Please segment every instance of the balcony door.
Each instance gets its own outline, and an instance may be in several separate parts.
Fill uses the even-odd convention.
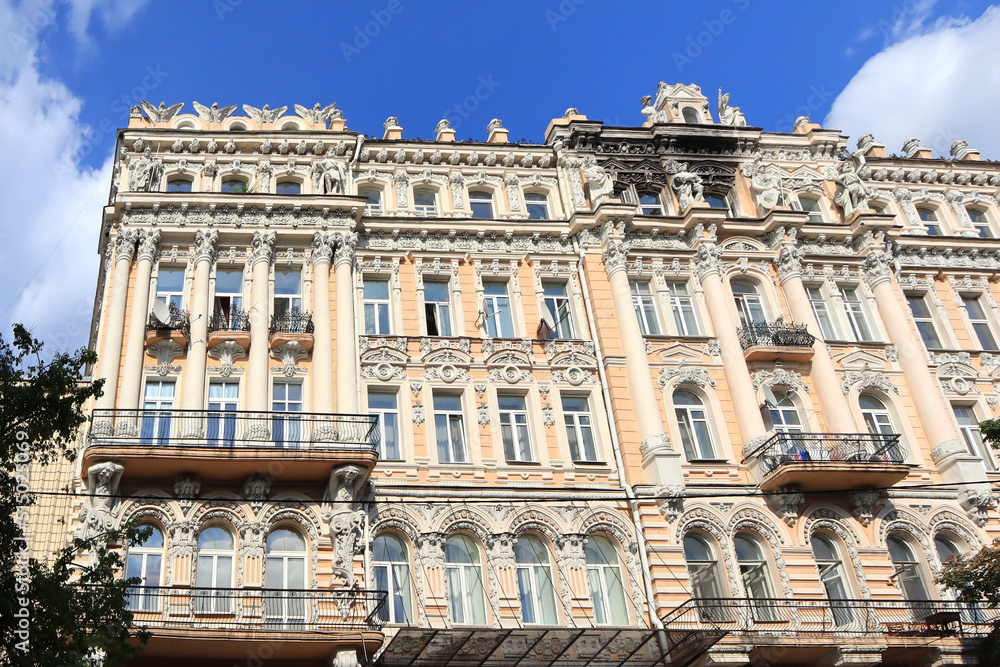
[[[812,546],[820,578],[831,607],[832,620],[835,627],[843,628],[855,622],[855,613],[850,601],[851,597],[845,568],[837,548],[830,539],[822,535],[814,535],[812,539]]]
[[[129,589],[128,606],[131,611],[160,611],[160,589],[164,550],[164,541],[162,532],[156,527],[146,524],[139,528],[151,531],[150,535],[129,550],[126,559],[125,579],[139,579],[138,587]]]
[[[234,539],[226,529],[216,526],[210,526],[199,533],[196,581],[196,612],[201,613],[228,613],[232,612]]]
[[[766,325],[767,321],[761,297],[755,284],[745,280],[734,280],[731,284],[735,302],[742,326],[747,327],[754,325]]]
[[[234,446],[236,433],[236,417],[235,412],[238,408],[239,400],[239,381],[214,381],[209,383],[209,398],[208,405],[209,415],[207,421],[207,440],[209,444],[219,446]]]
[[[924,580],[922,564],[910,542],[906,537],[898,533],[890,533],[885,540],[891,560],[894,566],[894,576],[901,592],[902,596],[908,603],[915,618],[921,620],[934,611],[929,595],[927,582]]]
[[[306,544],[301,535],[293,530],[279,528],[269,533],[266,542],[265,581],[264,601],[265,623],[272,627],[277,626],[283,629],[300,629],[306,623]]]
[[[140,436],[144,445],[168,445],[171,430],[172,410],[174,406],[175,384],[173,380],[148,379],[145,385],[141,429]]]
[[[285,414],[272,414],[272,439],[277,447],[297,447],[302,442],[301,429],[302,423],[300,414],[303,408],[302,384],[294,382],[277,382],[273,383],[272,398],[272,412]]]
[[[244,312],[242,295],[243,283],[243,271],[239,269],[219,269],[216,274],[214,309],[214,326],[221,330],[235,330],[240,328],[240,321]]]

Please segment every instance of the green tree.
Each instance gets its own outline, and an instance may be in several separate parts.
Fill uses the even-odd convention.
[[[133,544],[145,536],[134,525],[83,540],[77,539],[58,553],[51,563],[29,558],[27,528],[31,515],[31,471],[62,458],[72,460],[80,428],[88,421],[82,409],[90,399],[101,396],[102,381],[83,382],[84,368],[96,361],[96,353],[89,350],[57,354],[43,361],[41,344],[22,325],[15,325],[11,342],[0,336],[0,667],[75,667],[89,664],[89,656],[102,655],[104,667],[124,665],[147,641],[150,633],[133,628],[133,616],[128,607],[128,582],[118,576],[124,564],[115,544]],[[91,554],[88,565],[82,568],[73,563],[83,550]]]

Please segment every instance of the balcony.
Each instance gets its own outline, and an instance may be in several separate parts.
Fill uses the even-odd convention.
[[[273,349],[289,342],[297,342],[307,351],[313,347],[313,335],[314,327],[310,312],[293,309],[284,313],[272,315],[270,329],[270,348]]]
[[[250,655],[267,655],[269,660],[305,665],[327,665],[337,651],[354,649],[372,656],[381,646],[384,639],[379,612],[386,600],[386,591],[349,589],[335,590],[289,590],[166,588],[138,587],[128,601],[136,626],[146,626],[153,635],[140,657],[144,664],[151,664],[148,659],[167,658],[193,658],[197,660],[241,660]],[[266,653],[257,653],[256,647],[265,647]]]
[[[186,348],[190,335],[190,320],[188,311],[179,310],[172,306],[166,322],[162,322],[152,314],[148,316],[145,338],[145,343],[147,347],[157,342],[169,339],[178,343],[182,348]]]
[[[780,359],[790,361],[805,361],[813,357],[815,337],[807,332],[805,324],[790,324],[779,320],[772,323],[753,323],[736,330],[746,361],[772,361]]]
[[[147,410],[95,409],[84,457],[83,472],[98,461],[114,459],[123,463],[127,478],[170,478],[183,472],[194,472],[207,479],[237,481],[257,472],[303,481],[325,481],[334,467],[347,463],[373,468],[377,460],[376,445],[378,440],[377,417],[367,415],[205,410]]]
[[[890,486],[908,476],[910,467],[905,461],[905,453],[899,443],[900,435],[894,434],[849,433],[845,434],[810,433],[776,433],[758,448],[747,455],[743,462],[748,465],[761,489],[767,491],[794,484],[799,490],[814,491]]]
[[[227,341],[234,341],[240,344],[245,350],[249,348],[250,338],[250,333],[249,313],[233,308],[228,314],[224,312],[217,312],[210,320],[208,326],[208,341],[207,346],[210,348],[217,344]]]

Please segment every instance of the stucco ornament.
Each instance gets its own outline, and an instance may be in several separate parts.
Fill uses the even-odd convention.
[[[135,192],[146,192],[155,188],[158,183],[163,170],[163,166],[161,161],[152,159],[150,149],[147,147],[140,158],[134,163],[130,165],[129,172],[129,190]]]
[[[332,153],[328,153],[324,159],[315,164],[313,171],[314,190],[322,194],[343,194],[346,182],[346,170],[341,162],[333,158]]]
[[[779,169],[773,165],[764,165],[759,157],[755,161],[742,163],[740,170],[743,176],[751,179],[751,187],[757,194],[757,204],[768,211],[778,204],[781,194],[781,175]]]
[[[685,490],[683,485],[672,485],[658,487],[655,492],[659,508],[665,519],[669,523],[673,523],[683,512],[683,503]]]
[[[773,497],[777,507],[776,512],[789,527],[794,525],[799,515],[799,507],[804,501],[804,495],[790,487],[783,487]]]
[[[668,122],[667,115],[665,110],[657,110],[652,104],[653,100],[653,96],[647,95],[640,98],[640,103],[642,106],[641,113],[646,119],[654,124],[664,123]]]
[[[987,522],[989,518],[989,511],[998,506],[998,496],[988,488],[982,488],[972,487],[964,490],[964,496],[962,503],[966,508],[969,517],[979,526],[984,526]]]
[[[213,102],[210,108],[194,100],[193,105],[196,111],[205,123],[220,123],[232,114],[237,109],[236,105],[231,105],[220,109],[217,103]]]
[[[362,466],[346,465],[334,469],[331,473],[324,496],[323,515],[329,525],[334,555],[332,568],[335,575],[343,578],[345,587],[350,588],[355,585],[356,579],[353,570],[353,562],[357,541],[363,531],[366,519],[365,512],[356,508],[360,492],[367,479],[367,471]]]
[[[729,106],[730,93],[723,94],[722,89],[719,87],[718,106],[718,114],[721,124],[739,127],[744,127],[748,125],[744,115],[738,106]]]
[[[680,211],[686,211],[695,201],[700,202],[704,201],[704,189],[701,176],[689,171],[681,171],[673,175],[671,183],[673,189],[677,197]]]
[[[921,145],[921,139],[914,137],[910,137],[903,142],[902,147],[904,155],[908,158],[913,158],[919,151],[931,150],[928,148]]]
[[[852,513],[862,525],[868,526],[874,517],[875,506],[879,499],[879,491],[872,489],[861,489],[852,493],[850,497],[853,508]]]
[[[161,102],[159,107],[155,107],[149,102],[141,98],[141,106],[153,124],[164,123],[172,119],[184,105],[182,101],[167,108],[165,102]]]
[[[208,350],[208,356],[220,361],[219,373],[224,377],[230,377],[234,371],[234,361],[246,357],[246,351],[243,346],[234,341],[225,341],[214,346]]]
[[[963,140],[957,140],[950,146],[950,154],[954,160],[964,160],[971,154],[979,152],[976,149],[970,148],[967,142]]]
[[[871,189],[862,181],[858,174],[862,165],[845,160],[841,165],[835,180],[840,187],[835,197],[835,202],[843,208],[845,218],[850,218],[855,212],[869,208],[869,200],[875,196]]]
[[[613,181],[604,168],[597,164],[595,156],[588,156],[583,159],[582,166],[583,173],[586,178],[590,193],[591,200],[593,205],[597,205],[606,198],[613,196]]]
[[[265,502],[270,491],[271,479],[268,475],[261,473],[253,473],[244,480],[243,487],[244,496],[249,501],[251,506],[255,511],[259,511]]]
[[[124,471],[123,466],[112,462],[104,462],[90,467],[87,472],[87,485],[88,495],[84,500],[84,508],[80,511],[79,520],[83,528],[83,538],[88,539],[109,531],[113,529],[118,507],[118,493],[120,480]],[[96,555],[91,551],[89,560],[92,565]]]
[[[609,239],[602,253],[602,260],[609,275],[619,270],[623,270],[627,267],[628,254],[631,247],[631,243],[627,241],[622,241],[613,239]]]

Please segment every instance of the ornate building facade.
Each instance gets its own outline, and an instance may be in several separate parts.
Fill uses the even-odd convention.
[[[443,120],[433,141],[407,139],[393,117],[379,140],[350,131],[335,106],[273,110],[195,105],[197,116],[143,103],[119,135],[111,195],[102,220],[101,267],[91,340],[105,384],[73,478],[80,495],[66,517],[74,535],[137,520],[154,529],[144,544],[126,550],[126,575],[142,579],[131,606],[154,633],[140,664],[165,665],[187,657],[205,665],[664,664],[977,665],[970,652],[995,612],[957,603],[933,581],[942,561],[1000,537],[994,488],[1000,473],[976,426],[996,414],[1000,392],[1000,317],[995,300],[1000,259],[1000,168],[960,141],[944,159],[912,140],[895,156],[866,134],[852,153],[844,136],[800,118],[791,134],[764,132],[720,94],[716,116],[698,86],[662,84],[642,101],[643,125],[610,128],[571,109],[548,125],[544,144],[511,143],[501,121],[490,122],[486,142],[461,141]]]

